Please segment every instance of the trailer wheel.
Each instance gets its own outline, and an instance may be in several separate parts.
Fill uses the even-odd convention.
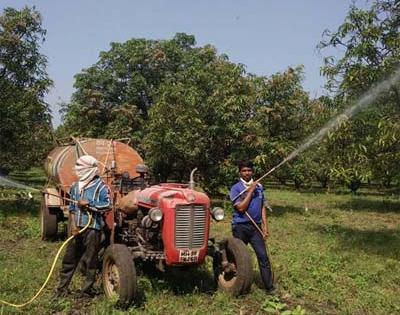
[[[245,244],[239,239],[232,237],[226,239],[225,247],[219,254],[217,259],[214,263],[214,270],[216,279],[218,286],[221,290],[236,296],[248,293],[251,287],[253,274],[251,258]],[[223,264],[223,256],[226,252],[226,260]]]
[[[103,271],[102,269],[103,285],[104,291],[107,298],[116,299],[118,304],[125,307],[130,305],[135,300],[137,293],[137,281],[135,265],[131,254],[129,250],[125,245],[117,244],[111,244],[105,251],[103,259]]]
[[[57,215],[55,214],[50,213],[49,207],[47,207],[47,206],[44,199],[42,199],[41,206],[40,216],[41,238],[43,240],[48,240],[56,238],[58,226]]]

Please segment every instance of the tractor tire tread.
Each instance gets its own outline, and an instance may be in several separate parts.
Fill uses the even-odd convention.
[[[136,297],[137,293],[137,279],[135,265],[131,254],[127,246],[120,244],[113,244],[108,246],[104,253],[103,262],[103,284],[105,287],[105,277],[106,267],[107,261],[111,259],[117,267],[119,272],[120,284],[118,304],[123,307],[127,307],[133,302]],[[107,292],[105,289],[106,294],[107,296]]]

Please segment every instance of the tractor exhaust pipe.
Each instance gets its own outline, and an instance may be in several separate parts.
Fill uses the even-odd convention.
[[[197,170],[197,167],[195,168],[191,171],[189,185],[189,189],[194,190],[195,187],[194,174]]]

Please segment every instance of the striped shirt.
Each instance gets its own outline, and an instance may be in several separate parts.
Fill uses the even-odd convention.
[[[82,199],[88,201],[90,207],[93,207],[102,212],[107,211],[111,207],[110,196],[110,192],[109,188],[103,181],[100,177],[95,177],[92,182],[91,182],[79,193],[78,182],[74,183],[71,187],[70,194],[71,199],[78,201]],[[77,227],[84,227],[88,222],[89,217],[87,211],[81,211],[79,207],[74,203],[69,204],[69,211],[75,214],[75,222]],[[104,226],[104,222],[101,213],[97,212],[91,212],[93,217],[92,222],[89,228],[100,230]]]

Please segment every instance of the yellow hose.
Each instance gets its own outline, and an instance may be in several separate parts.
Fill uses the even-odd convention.
[[[41,287],[37,292],[31,299],[26,302],[22,304],[14,304],[0,299],[0,303],[17,308],[21,308],[33,302],[41,293],[47,284],[54,270],[57,261],[59,257],[59,256],[64,248],[75,236],[72,235],[65,241],[64,242],[59,249],[53,261],[51,268],[45,281]],[[77,233],[80,234],[86,230],[89,226],[91,222],[92,216],[89,211],[88,213],[89,217],[88,223]]]

